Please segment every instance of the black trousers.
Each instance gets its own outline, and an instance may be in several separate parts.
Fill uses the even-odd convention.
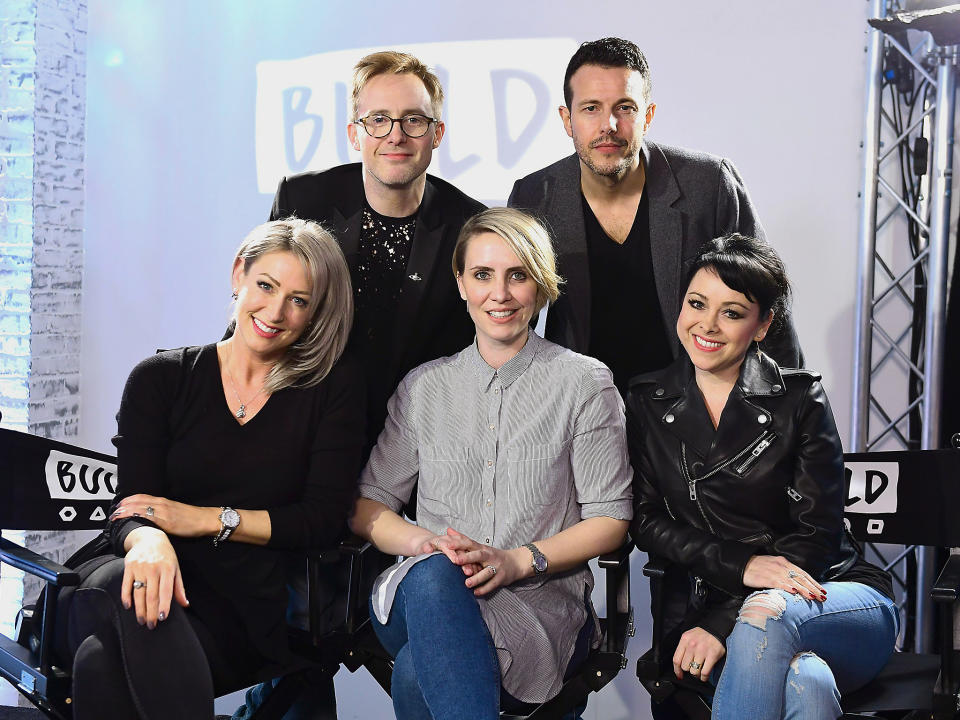
[[[192,613],[173,603],[168,617],[153,630],[138,624],[134,609],[124,609],[120,601],[120,590],[124,566],[124,559],[114,558],[97,566],[66,601],[69,605],[57,614],[66,620],[65,652],[73,661],[74,720],[100,720],[104,718],[151,720],[210,720],[214,715],[214,695],[246,687],[251,683],[251,658],[226,657],[202,622]]]

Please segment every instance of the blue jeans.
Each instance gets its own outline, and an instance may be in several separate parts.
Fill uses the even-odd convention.
[[[822,602],[806,600],[781,590],[767,590],[753,593],[745,600],[733,632],[727,639],[725,661],[713,701],[712,719],[719,720],[750,718],[758,720],[834,720],[842,714],[839,703],[840,693],[857,689],[871,680],[884,666],[893,650],[899,630],[899,616],[895,603],[872,588],[856,582],[826,582],[827,599]]]
[[[382,645],[394,659],[391,694],[397,720],[497,720],[503,702],[509,711],[536,708],[516,700],[501,688],[499,663],[491,636],[471,590],[465,586],[462,569],[440,554],[413,565],[398,587],[387,624],[380,624],[371,609],[371,623]],[[578,637],[573,656],[567,670],[568,677],[588,655],[593,624],[589,617]],[[585,705],[566,713],[563,720],[578,720]]]
[[[471,590],[465,586],[462,569],[440,554],[415,564],[398,586],[387,624],[381,624],[371,611],[371,622],[381,643],[394,659],[391,694],[397,720],[495,720],[499,717],[500,669],[492,639]]]

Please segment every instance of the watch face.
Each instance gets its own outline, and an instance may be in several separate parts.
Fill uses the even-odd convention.
[[[538,555],[534,560],[534,566],[537,571],[541,573],[546,571],[547,567],[547,562],[546,557],[542,555]]]
[[[239,513],[235,510],[228,507],[221,512],[220,517],[221,522],[226,526],[231,528],[235,528],[238,526],[240,519]]]

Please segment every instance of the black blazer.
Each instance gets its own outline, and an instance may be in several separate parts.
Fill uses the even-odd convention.
[[[764,239],[764,232],[740,175],[728,159],[647,141],[642,146],[649,211],[651,250],[656,289],[668,338],[672,336],[685,287],[681,287],[686,263],[706,241],[734,231]],[[516,182],[508,200],[508,206],[530,210],[547,223],[554,241],[560,273],[566,280],[561,297],[548,308],[545,338],[582,353],[588,352],[590,338],[591,296],[589,261],[581,199],[579,157],[573,154]],[[788,318],[775,346],[769,346],[770,354],[784,367],[802,367],[802,356],[792,323]],[[682,351],[677,340],[671,345],[674,358]]]
[[[428,174],[401,293],[390,356],[383,359],[376,376],[367,378],[370,413],[369,441],[374,442],[383,425],[387,401],[404,375],[413,368],[427,361],[463,350],[474,338],[474,326],[460,297],[450,263],[456,240],[464,221],[486,207],[443,180]],[[283,178],[279,183],[270,215],[271,221],[292,215],[320,222],[332,232],[343,250],[350,270],[355,296],[359,280],[357,273],[361,224],[365,197],[360,162],[332,168],[322,172],[309,172]]]

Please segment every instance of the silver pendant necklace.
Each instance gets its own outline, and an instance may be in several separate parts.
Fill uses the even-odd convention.
[[[246,415],[246,406],[252,403],[266,388],[262,386],[255,395],[245,402],[241,398],[239,394],[229,366],[229,363],[232,358],[232,346],[231,351],[225,366],[232,389],[240,405],[238,410],[234,414],[237,419],[243,419]]]

